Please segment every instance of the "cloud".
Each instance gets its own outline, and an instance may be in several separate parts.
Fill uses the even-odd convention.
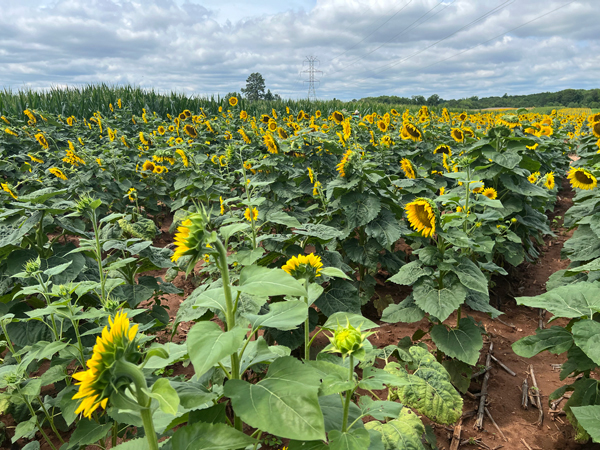
[[[49,2],[29,0],[5,4],[0,19],[0,79],[5,87],[43,89],[53,86],[98,83],[133,84],[162,91],[176,91],[199,95],[222,94],[239,91],[252,71],[262,73],[269,88],[287,98],[304,98],[307,94],[303,61],[310,54],[320,59],[317,90],[318,97],[349,99],[380,95],[430,95],[437,92],[442,98],[528,93],[573,88],[595,88],[599,68],[600,30],[597,25],[600,14],[593,0],[578,0],[568,4],[567,0],[443,0],[295,0],[288,2],[269,0],[256,6],[241,0],[226,2],[211,8],[186,0],[60,0]],[[567,6],[542,18],[533,20],[563,5]]]

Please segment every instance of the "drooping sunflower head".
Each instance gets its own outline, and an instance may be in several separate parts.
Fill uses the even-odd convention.
[[[266,114],[262,114],[260,120],[262,123],[267,124],[271,120],[270,116]]]
[[[285,131],[282,127],[278,127],[280,128],[277,128],[278,136],[279,134],[280,139],[287,139],[289,136],[286,130]]]
[[[271,134],[265,134],[263,137],[263,141],[269,153],[276,154],[278,153],[278,149],[275,140]]]
[[[596,122],[591,125],[591,130],[595,137],[600,138],[600,121]]]
[[[555,185],[555,179],[554,172],[550,172],[545,175],[545,178],[544,185],[547,189],[551,190],[554,189]]]
[[[151,161],[150,160],[146,160],[143,164],[142,167],[142,171],[147,172],[153,172],[155,168],[155,164]]]
[[[421,140],[422,136],[421,132],[416,126],[409,122],[408,122],[403,125],[401,136],[403,137],[406,136],[410,139],[411,139],[416,142],[417,141]]]
[[[35,137],[38,142],[42,147],[42,148],[47,149],[49,148],[49,144],[46,138],[43,133],[39,133],[35,135]]]
[[[337,111],[334,111],[332,114],[332,119],[336,122],[334,123],[339,124],[344,120],[344,116],[341,112]]]
[[[463,142],[465,138],[464,132],[461,129],[457,128],[452,128],[451,133],[451,137],[457,142]]]
[[[442,153],[450,156],[452,155],[452,151],[449,145],[445,144],[440,144],[442,145],[437,146],[434,151],[433,153],[436,154]]]
[[[1,188],[6,192],[14,199],[16,200],[18,198],[13,188],[7,183],[0,183]]]
[[[300,254],[289,259],[282,268],[286,272],[298,279],[308,279],[313,282],[315,278],[321,276],[320,273],[322,269],[323,265],[321,258],[313,253],[306,255]]]
[[[189,124],[184,125],[184,129],[185,133],[189,135],[192,138],[196,138],[198,135],[196,129],[193,125]]]
[[[492,200],[495,200],[497,197],[497,191],[493,188],[489,187],[491,188],[485,188],[482,192],[483,195]]]
[[[136,337],[138,330],[138,325],[131,325],[126,313],[118,312],[114,318],[109,318],[109,326],[105,326],[93,349],[92,357],[86,362],[87,370],[73,374],[73,378],[77,380],[78,392],[71,398],[75,400],[82,399],[75,413],[82,413],[85,417],[90,418],[93,412],[100,407],[104,409],[111,394],[114,390],[113,376],[112,372],[117,361],[122,359],[130,363],[137,363],[140,357],[137,347]]]
[[[407,204],[405,208],[410,225],[425,237],[432,237],[436,230],[436,222],[437,208],[433,202],[429,199],[423,198],[419,198]]]
[[[341,177],[345,177],[352,172],[352,163],[353,157],[355,153],[349,148],[345,153],[340,163],[336,167],[336,171],[338,171]]]
[[[191,111],[190,111],[186,109],[186,110],[183,111],[183,113],[185,116],[185,118],[188,118],[192,116],[192,115]]]
[[[205,224],[207,219],[204,213],[194,213],[181,223],[177,230],[174,241],[176,247],[171,259],[173,262],[177,262],[182,256],[192,256],[187,267],[186,273],[190,273],[196,262],[200,260],[206,251],[205,245],[205,241],[208,234],[205,228]]]
[[[411,161],[406,158],[404,158],[400,161],[401,169],[407,178],[411,179],[415,179],[416,177],[415,171]]]
[[[588,170],[581,168],[571,168],[567,177],[570,181],[573,188],[588,190],[594,189],[597,185],[597,180]]]
[[[247,112],[243,110],[243,111],[240,112],[240,119],[245,120],[249,117],[248,116]]]
[[[474,132],[471,128],[467,127],[463,127],[462,130],[465,136],[470,138],[474,138],[475,137],[475,133]]]

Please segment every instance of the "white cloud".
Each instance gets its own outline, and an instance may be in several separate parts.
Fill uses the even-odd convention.
[[[306,0],[250,2],[239,0],[216,2],[177,0],[70,0],[43,1],[25,0],[20,2],[3,2],[0,18],[0,83],[5,87],[47,88],[52,86],[93,83],[131,83],[164,91],[174,90],[194,94],[223,94],[240,89],[251,72],[262,72],[268,88],[286,97],[295,98],[307,96],[302,63],[307,54],[318,56],[323,73],[317,92],[318,97],[350,99],[371,95],[430,95],[437,92],[442,98],[528,93],[573,88],[598,88],[596,75],[600,67],[600,30],[597,26],[600,13],[594,0],[578,0],[551,14],[502,36],[506,32],[567,3],[563,0]]]

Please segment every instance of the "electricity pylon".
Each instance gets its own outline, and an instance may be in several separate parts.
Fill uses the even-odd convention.
[[[307,56],[305,61],[303,61],[303,68],[308,62],[308,69],[301,72],[304,73],[308,73],[309,80],[303,82],[308,84],[308,99],[316,100],[315,83],[319,83],[321,81],[315,79],[315,73],[323,73],[319,70],[315,70],[315,63],[319,64],[319,60],[315,57],[311,56]]]

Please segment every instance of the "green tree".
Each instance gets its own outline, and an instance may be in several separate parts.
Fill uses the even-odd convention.
[[[259,72],[255,72],[248,77],[246,81],[246,87],[241,89],[241,91],[245,96],[249,100],[257,100],[265,98],[265,81],[263,77]]]

